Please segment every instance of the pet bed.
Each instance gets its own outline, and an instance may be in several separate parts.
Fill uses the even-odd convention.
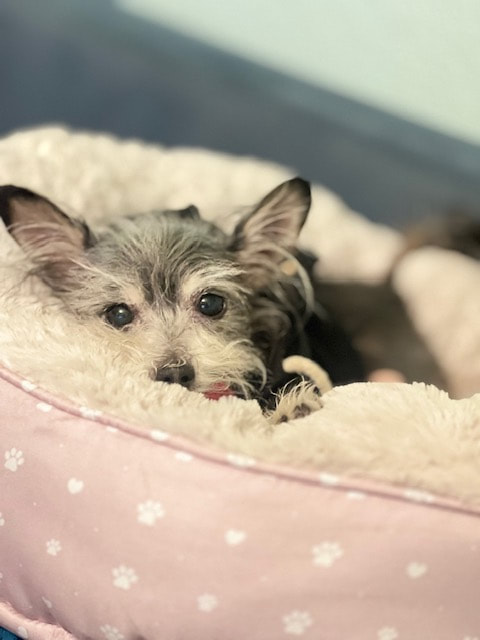
[[[290,637],[360,640],[420,639],[465,640],[480,637],[478,586],[480,579],[480,298],[480,266],[472,260],[440,249],[421,249],[405,256],[395,267],[393,283],[446,375],[452,395],[426,385],[364,383],[335,388],[324,397],[324,409],[301,419],[270,428],[256,403],[226,396],[215,402],[179,387],[134,380],[115,367],[115,357],[48,302],[44,289],[23,279],[12,238],[0,229],[1,258],[0,297],[0,627],[29,639],[162,640],[276,640]],[[89,218],[164,207],[179,208],[194,202],[206,216],[216,216],[253,202],[292,173],[286,169],[251,158],[236,158],[203,150],[167,149],[56,128],[20,132],[0,141],[0,184],[15,183],[43,193],[69,211]],[[313,209],[302,236],[302,246],[321,254],[321,273],[342,278],[380,279],[403,249],[400,236],[351,212],[336,196],[318,186],[313,189]]]

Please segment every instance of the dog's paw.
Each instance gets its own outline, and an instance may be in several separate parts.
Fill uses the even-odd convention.
[[[291,356],[282,362],[285,373],[298,373],[302,380],[294,386],[288,385],[280,392],[276,400],[274,409],[266,413],[266,417],[269,423],[273,425],[304,417],[323,408],[322,395],[332,389],[332,384],[328,375],[321,366],[309,359],[301,356]]]
[[[317,411],[323,407],[323,403],[320,389],[312,383],[304,381],[294,387],[280,393],[275,408],[270,412],[266,416],[269,422],[274,425],[303,417]]]
[[[306,358],[299,356],[291,356],[283,361],[283,367],[286,372],[297,372],[303,376],[304,380],[293,387],[287,388],[279,394],[275,408],[267,414],[268,421],[274,425],[303,417],[317,411],[323,407],[322,395],[331,389],[332,385],[328,375],[318,364]]]

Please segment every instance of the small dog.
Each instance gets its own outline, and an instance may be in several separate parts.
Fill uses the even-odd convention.
[[[256,398],[277,422],[307,414],[321,405],[318,389],[304,382],[297,386],[294,403],[285,401],[279,390],[302,380],[298,376],[285,374],[281,365],[284,358],[295,353],[310,357],[329,369],[335,382],[345,382],[363,378],[360,361],[343,332],[327,319],[313,300],[310,273],[314,260],[295,251],[297,239],[309,211],[311,200],[310,185],[299,177],[280,185],[266,196],[229,233],[202,219],[195,205],[176,211],[157,211],[119,218],[103,227],[92,229],[83,222],[69,217],[47,198],[16,186],[0,186],[0,215],[9,232],[24,251],[31,267],[30,272],[48,285],[67,311],[103,334],[113,348],[136,359],[145,373],[158,382],[179,384],[190,390],[208,394],[220,390],[247,398]],[[312,352],[310,335],[315,336],[320,347]]]

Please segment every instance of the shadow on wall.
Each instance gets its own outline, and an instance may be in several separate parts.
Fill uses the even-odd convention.
[[[132,136],[169,145],[203,146],[234,153],[254,155],[283,163],[307,178],[323,183],[341,195],[349,205],[375,220],[400,225],[419,215],[453,206],[480,211],[479,148],[434,132],[237,58],[169,30],[123,13],[108,0],[49,0],[48,4],[31,0],[1,0],[0,76],[3,82],[0,109],[0,134],[5,134],[14,129],[54,122],[74,127],[108,131],[121,136]]]

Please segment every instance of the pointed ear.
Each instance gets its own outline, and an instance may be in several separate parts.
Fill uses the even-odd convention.
[[[263,198],[250,214],[240,221],[234,231],[230,248],[238,254],[239,261],[247,266],[255,286],[260,287],[265,286],[273,276],[276,267],[285,260],[286,254],[294,250],[300,232],[307,217],[311,204],[311,195],[309,183],[300,178],[295,178],[281,184]]]
[[[88,228],[84,223],[71,219],[49,200],[27,189],[9,185],[0,187],[0,216],[11,235],[31,259],[36,267],[40,276],[53,288],[62,289],[62,284],[88,247],[92,245],[92,237]]]
[[[180,218],[185,219],[196,220],[200,219],[200,213],[198,209],[195,205],[190,205],[185,208],[181,210],[178,210],[177,212]]]

